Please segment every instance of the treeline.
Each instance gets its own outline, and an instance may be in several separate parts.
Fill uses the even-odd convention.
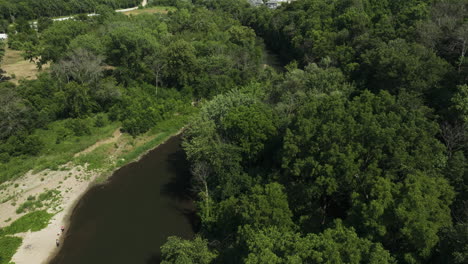
[[[103,5],[115,9],[138,6],[142,1],[136,0],[43,0],[39,1],[31,0],[0,0],[0,28],[4,33],[8,28],[8,24],[19,18],[30,20],[42,17],[56,17],[79,14],[82,13],[95,13],[98,6]]]
[[[17,86],[8,82],[1,83],[0,130],[0,167],[34,155],[41,155],[45,150],[39,137],[33,132],[38,128],[47,129],[54,121],[68,119],[73,121],[64,124],[62,135],[57,135],[57,145],[68,135],[81,135],[90,131],[89,127],[95,126],[96,118],[89,118],[103,114],[111,120],[122,122],[122,129],[133,135],[143,134],[162,120],[190,111],[192,101],[213,96],[249,82],[256,77],[262,52],[252,29],[243,26],[233,19],[228,19],[202,8],[190,10],[185,9],[166,15],[142,15],[130,17],[114,13],[110,8],[97,17],[81,17],[77,20],[71,20],[46,23],[39,32],[18,25],[18,35],[24,34],[25,38],[9,38],[10,43],[17,42],[27,58],[41,66],[47,63],[51,67],[39,75],[37,80],[23,81]]]
[[[217,96],[203,106],[200,114],[187,129],[183,145],[192,166],[193,186],[198,196],[198,213],[201,219],[201,230],[196,238],[189,241],[173,237],[162,247],[163,263],[466,263],[468,238],[468,63],[466,53],[468,1],[393,1],[299,0],[275,10],[251,7],[243,1],[230,0],[210,1],[199,0],[194,2],[231,17],[256,30],[270,49],[278,53],[286,66],[284,72],[278,73],[268,67],[258,75],[256,81]]]

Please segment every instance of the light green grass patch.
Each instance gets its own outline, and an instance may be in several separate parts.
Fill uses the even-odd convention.
[[[58,170],[60,165],[64,164],[72,160],[75,153],[82,151],[100,140],[112,136],[113,132],[120,126],[120,122],[114,122],[102,127],[91,126],[89,135],[77,136],[72,134],[60,139],[60,143],[57,143],[63,130],[64,125],[67,120],[62,120],[51,123],[47,129],[37,129],[33,134],[38,136],[45,145],[38,156],[18,157],[12,158],[8,163],[0,164],[0,183],[17,178],[30,170],[37,172],[46,169]],[[95,118],[89,118],[88,123],[93,124]]]
[[[187,124],[188,120],[194,116],[194,114],[187,114],[185,115],[174,116],[173,118],[161,122],[148,132],[144,136],[154,137],[147,142],[139,146],[135,147],[131,152],[125,153],[118,157],[118,160],[115,167],[120,167],[135,160],[143,154],[148,151],[157,146],[163,142],[183,128],[185,124]]]
[[[22,242],[22,239],[18,237],[6,236],[2,237],[0,237],[0,264],[9,264],[11,259],[17,250],[20,246]]]
[[[0,235],[10,235],[30,231],[38,231],[46,227],[53,215],[44,210],[40,210],[42,211],[37,211],[29,213],[23,216],[16,220],[8,226],[0,230]]]
[[[61,198],[60,191],[56,190],[49,190],[45,192],[40,194],[37,198],[35,196],[31,196],[27,198],[27,199],[24,203],[20,205],[16,211],[17,214],[24,213],[22,212],[36,210],[45,207],[49,208],[54,206]]]

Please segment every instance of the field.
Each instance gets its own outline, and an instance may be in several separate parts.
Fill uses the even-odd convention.
[[[23,59],[21,55],[21,51],[18,51],[7,48],[1,66],[2,69],[6,71],[7,75],[15,78],[11,79],[11,81],[17,84],[19,80],[24,79],[28,79],[28,80],[36,78],[36,74],[39,72],[34,63],[28,61]],[[43,68],[47,68],[44,65]]]
[[[176,9],[175,7],[163,6],[158,6],[154,7],[150,7],[141,9],[138,9],[126,12],[122,12],[126,15],[131,15],[150,14],[155,14],[157,13],[162,14],[166,14],[170,11],[175,11]]]

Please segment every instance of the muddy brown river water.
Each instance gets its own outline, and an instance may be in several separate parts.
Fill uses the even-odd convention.
[[[82,198],[72,212],[70,224],[67,228],[66,236],[57,255],[49,262],[52,264],[151,264],[160,262],[160,247],[166,240],[168,236],[176,235],[185,238],[192,238],[196,224],[194,206],[190,195],[189,186],[190,176],[186,159],[180,145],[181,141],[180,137],[174,137],[148,153],[138,161],[123,167],[115,172],[108,183],[91,188]]]

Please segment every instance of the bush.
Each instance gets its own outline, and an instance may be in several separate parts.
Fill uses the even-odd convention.
[[[75,136],[91,135],[91,126],[89,121],[85,119],[69,119],[65,124],[65,128],[67,128],[72,131]]]
[[[97,115],[95,121],[95,126],[98,127],[103,127],[107,125],[108,124],[108,120],[106,115],[101,113]]]

